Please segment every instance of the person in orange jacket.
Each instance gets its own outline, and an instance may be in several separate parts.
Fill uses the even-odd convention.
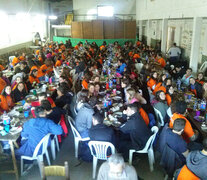
[[[207,164],[207,139],[206,137],[203,141],[202,146],[203,144],[203,149],[201,150],[193,151],[189,153],[186,159],[186,165],[184,165],[181,169],[177,170],[175,177],[176,180],[198,180],[203,179],[203,180],[207,178],[207,170],[206,172]]]
[[[7,112],[11,110],[14,106],[14,104],[11,94],[12,90],[11,92],[11,88],[10,86],[6,86],[2,92],[2,94],[0,96],[0,109],[4,111],[8,111]]]
[[[186,142],[194,141],[196,140],[198,136],[198,132],[197,132],[194,130],[193,129],[190,122],[189,121],[184,115],[186,113],[187,105],[185,101],[179,101],[174,104],[175,106],[176,107],[172,108],[171,107],[173,115],[172,116],[170,119],[169,126],[171,128],[173,128],[173,124],[176,119],[180,118],[185,119],[186,122],[183,135],[182,134],[183,138],[187,141]]]
[[[153,71],[151,74],[151,76],[147,83],[147,86],[152,90],[154,90],[156,86],[157,82],[158,74],[156,71]]]
[[[166,65],[166,62],[162,56],[162,54],[160,52],[157,56],[158,61],[157,59],[157,61],[161,66],[163,69]]]

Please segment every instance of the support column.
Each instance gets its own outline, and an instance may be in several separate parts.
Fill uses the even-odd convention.
[[[193,29],[192,42],[191,47],[190,64],[191,69],[192,67],[193,72],[197,72],[199,57],[199,51],[201,35],[202,21],[202,17],[195,17],[193,21],[194,21],[193,25]]]
[[[139,23],[139,41],[142,41],[143,31],[143,20],[140,20]]]
[[[167,40],[168,28],[168,19],[163,19],[162,24],[162,30],[161,45],[161,51],[164,53],[166,53]]]
[[[147,23],[147,45],[150,46],[151,46],[151,20],[148,20]]]

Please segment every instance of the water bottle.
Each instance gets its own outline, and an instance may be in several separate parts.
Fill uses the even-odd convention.
[[[197,108],[197,101],[195,101],[193,109],[195,112]]]
[[[201,101],[200,109],[205,111],[206,107],[206,100],[205,99]]]
[[[47,75],[45,75],[45,82],[49,82],[49,76]]]
[[[108,75],[110,75],[111,74],[111,70],[109,68],[108,70]]]
[[[113,81],[111,80],[109,80],[109,88],[112,88],[113,84]]]
[[[2,117],[3,121],[4,126],[5,125],[9,125],[10,123],[10,118],[7,114],[5,110]]]

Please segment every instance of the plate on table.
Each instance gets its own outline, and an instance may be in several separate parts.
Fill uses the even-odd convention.
[[[203,122],[204,121],[204,117],[202,116],[194,116],[194,119],[199,122]]]
[[[117,121],[115,121],[111,124],[116,127],[120,127],[121,126],[121,122]]]
[[[118,95],[121,94],[121,91],[116,91],[116,92]]]
[[[121,112],[114,112],[113,115],[117,117],[122,117],[123,113]]]
[[[24,98],[27,100],[37,100],[37,97],[33,95],[28,95]]]
[[[123,99],[119,96],[117,96],[113,97],[114,100],[118,100],[116,101]]]

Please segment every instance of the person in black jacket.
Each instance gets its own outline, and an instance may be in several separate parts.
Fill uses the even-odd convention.
[[[197,82],[196,81],[192,76],[189,80],[190,84],[189,86],[189,90],[195,94],[197,98],[200,98],[201,100],[202,96],[202,85]]]
[[[14,98],[14,101],[15,103],[24,99],[27,94],[27,89],[26,91],[25,84],[23,82],[19,82],[21,83],[18,83],[16,88],[14,89],[12,93]]]
[[[105,125],[103,123],[104,118],[102,116],[99,112],[97,112],[93,115],[92,122],[93,126],[89,129],[89,136],[91,141],[101,141],[112,142],[110,143],[114,144],[114,132],[112,128],[108,127]]]
[[[127,110],[123,111],[125,112],[123,113],[127,115],[127,122],[120,127],[120,131],[123,133],[124,137],[126,137],[128,134],[130,138],[128,139],[125,138],[123,141],[123,138],[120,139],[120,146],[119,149],[121,154],[122,152],[125,158],[128,157],[129,149],[131,149],[140,150],[144,148],[148,139],[149,139],[152,134],[152,133],[145,123],[144,121],[138,112],[138,108],[136,103],[135,103],[127,105]]]

